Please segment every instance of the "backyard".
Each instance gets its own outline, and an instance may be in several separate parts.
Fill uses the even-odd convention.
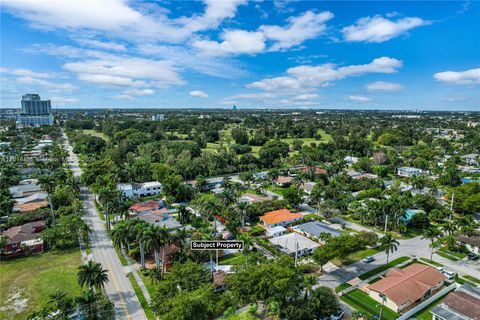
[[[365,293],[358,289],[356,289],[340,297],[340,299],[359,311],[362,311],[368,313],[373,316],[379,315],[380,311],[380,303],[370,297]],[[392,310],[384,306],[382,314],[382,319],[393,320],[397,318],[399,315]]]
[[[37,309],[49,300],[49,295],[58,289],[72,295],[78,295],[80,292],[80,287],[77,282],[77,269],[81,262],[81,256],[79,250],[75,248],[70,250],[60,251],[54,251],[8,261],[1,261],[0,266],[0,319],[25,319],[29,313]]]

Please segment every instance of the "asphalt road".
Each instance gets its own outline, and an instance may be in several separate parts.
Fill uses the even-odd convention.
[[[102,264],[103,268],[108,271],[109,281],[105,286],[105,291],[109,298],[114,304],[114,308],[116,319],[123,319],[140,320],[147,319],[130,282],[127,274],[122,266],[111,241],[105,229],[104,223],[99,217],[94,202],[94,196],[88,188],[82,187],[80,196],[83,203],[84,219],[92,228],[93,232],[89,236],[91,249],[94,260]],[[67,139],[65,145],[69,155],[69,164],[75,176],[81,176],[81,171],[78,162],[77,156],[73,153],[72,149]]]

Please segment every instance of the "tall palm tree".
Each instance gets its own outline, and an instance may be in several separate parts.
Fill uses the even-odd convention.
[[[310,193],[310,198],[317,206],[317,210],[318,214],[320,214],[320,210],[323,197],[324,197],[324,193],[323,184],[319,183],[317,183],[313,188],[311,194]]]
[[[52,197],[51,199],[52,194],[55,190],[56,182],[55,178],[51,175],[43,175],[39,177],[39,182],[41,186],[47,193],[47,198],[48,200],[51,213],[52,220],[52,224],[55,225],[55,217],[52,202]]]
[[[245,261],[246,259],[245,263],[246,269],[248,266],[248,255],[250,250],[253,245],[253,238],[250,236],[246,234],[243,234],[240,238],[240,240],[242,240],[244,244],[244,247]]]
[[[148,236],[145,236],[144,233],[146,226],[143,224],[139,224],[135,226],[134,231],[135,236],[137,241],[139,245],[140,257],[141,266],[144,270],[146,266],[145,263],[145,244],[147,240]]]
[[[109,281],[108,276],[108,272],[103,268],[101,264],[90,260],[85,264],[79,267],[79,271],[77,273],[78,281],[81,287],[86,286],[91,289],[99,289],[103,288],[105,284]]]
[[[129,233],[128,226],[124,223],[119,223],[111,233],[111,237],[114,244],[121,249],[124,249],[127,245],[129,238]]]
[[[422,239],[426,239],[430,240],[430,244],[431,250],[430,260],[434,259],[433,258],[434,242],[440,238],[442,234],[442,232],[438,228],[434,226],[430,226],[429,228],[425,230],[423,235],[422,238]]]
[[[270,181],[272,186],[272,190],[275,190],[275,181],[279,176],[280,175],[278,170],[276,169],[270,169],[272,170],[268,171],[267,176]]]
[[[247,209],[248,209],[250,205],[246,202],[242,202],[238,203],[236,208],[241,220],[241,224],[243,228],[245,224],[245,219],[247,215]]]
[[[309,295],[311,295],[313,288],[314,285],[317,284],[317,280],[315,276],[308,275],[303,278],[303,285],[305,289],[305,292],[304,301],[307,301]]]
[[[394,238],[390,232],[387,232],[383,237],[379,239],[380,249],[385,251],[387,258],[386,262],[388,265],[389,259],[389,254],[392,253],[398,249],[399,242]]]
[[[158,233],[158,227],[154,225],[147,225],[143,231],[142,238],[142,242],[144,243],[144,247],[146,251],[155,253],[154,254],[154,255],[156,267],[159,270],[160,266],[159,250],[161,246],[161,240]]]
[[[221,204],[218,200],[217,198],[210,198],[201,205],[200,211],[209,219],[213,217],[214,225],[214,229],[212,233],[212,234],[216,234],[217,230],[217,226],[216,221],[215,214],[219,214],[223,209],[223,208]]]

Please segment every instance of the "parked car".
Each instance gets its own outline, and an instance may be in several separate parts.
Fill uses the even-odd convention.
[[[340,309],[338,310],[334,313],[334,314],[330,316],[330,320],[339,320],[343,318],[344,314],[344,312]]]
[[[444,270],[443,267],[439,266],[440,267],[436,267],[437,270],[443,273]]]
[[[369,263],[374,261],[375,260],[374,257],[370,256],[367,257],[362,260],[364,263]]]
[[[472,252],[469,252],[467,256],[469,260],[475,260],[479,258],[479,255]]]
[[[447,279],[451,280],[454,279],[455,275],[455,273],[451,271],[445,270],[443,271],[444,275],[448,278]]]

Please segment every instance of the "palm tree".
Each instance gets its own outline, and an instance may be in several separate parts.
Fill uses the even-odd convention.
[[[432,226],[427,229],[424,232],[422,239],[426,239],[430,240],[431,253],[430,260],[434,259],[433,258],[434,242],[440,238],[442,234],[440,230],[436,227]]]
[[[386,262],[388,265],[389,259],[389,254],[392,253],[398,249],[399,242],[394,238],[390,232],[387,232],[383,237],[379,239],[380,249],[385,251],[387,258]]]
[[[181,224],[185,225],[185,224],[189,223],[191,219],[192,213],[185,205],[183,205],[179,207],[178,212],[178,216]]]
[[[281,307],[280,303],[278,301],[274,300],[268,304],[267,307],[267,319],[275,320],[280,319]]]
[[[141,265],[142,268],[145,269],[145,244],[148,237],[144,236],[145,227],[143,224],[139,224],[135,226],[135,237],[139,244],[140,257]]]
[[[313,287],[317,282],[317,280],[315,276],[308,275],[303,278],[303,285],[305,289],[305,292],[304,301],[307,301],[309,295],[311,295],[313,288]]]
[[[205,216],[209,219],[213,217],[214,225],[214,229],[212,233],[212,234],[216,234],[217,230],[217,228],[215,214],[219,214],[222,210],[223,208],[217,198],[210,198],[201,205],[201,212],[203,212]]]
[[[272,189],[273,190],[275,190],[275,181],[279,176],[279,171],[276,169],[271,169],[267,174],[268,179],[271,181]]]
[[[52,199],[51,196],[55,189],[56,183],[55,178],[51,175],[43,175],[39,177],[39,182],[41,186],[47,193],[47,198],[48,200],[51,213],[52,220],[52,224],[55,225],[55,217],[52,203]]]
[[[108,274],[107,270],[103,269],[101,264],[90,260],[85,264],[79,267],[79,271],[77,273],[78,281],[81,287],[86,286],[91,289],[99,289],[103,288],[105,284],[109,281]]]
[[[243,234],[240,238],[240,240],[242,240],[244,244],[244,249],[245,259],[246,259],[245,263],[246,269],[248,266],[248,254],[250,250],[253,245],[253,238],[250,236],[246,234]]]
[[[60,311],[60,315],[66,319],[67,319],[69,315],[73,312],[75,307],[74,300],[73,298],[63,291],[62,291],[58,289],[57,290],[49,295],[50,300],[49,298],[48,305],[52,306],[54,311]]]
[[[324,197],[324,193],[323,184],[319,183],[317,183],[312,190],[311,195],[310,193],[310,198],[313,202],[317,204],[317,210],[318,214],[320,214],[320,210],[323,197]]]
[[[144,243],[144,247],[146,251],[151,252],[153,251],[155,260],[156,268],[159,269],[160,265],[159,250],[161,246],[161,240],[159,235],[158,232],[159,227],[158,227],[154,225],[147,225],[143,231],[142,238],[142,242]]]
[[[127,245],[129,238],[129,232],[128,227],[127,225],[123,223],[119,223],[111,233],[111,237],[114,244],[118,247],[122,249]]]
[[[241,224],[243,228],[245,224],[245,218],[247,215],[247,209],[248,209],[250,205],[246,202],[242,202],[238,203],[236,208],[237,208],[238,213],[241,219]]]

